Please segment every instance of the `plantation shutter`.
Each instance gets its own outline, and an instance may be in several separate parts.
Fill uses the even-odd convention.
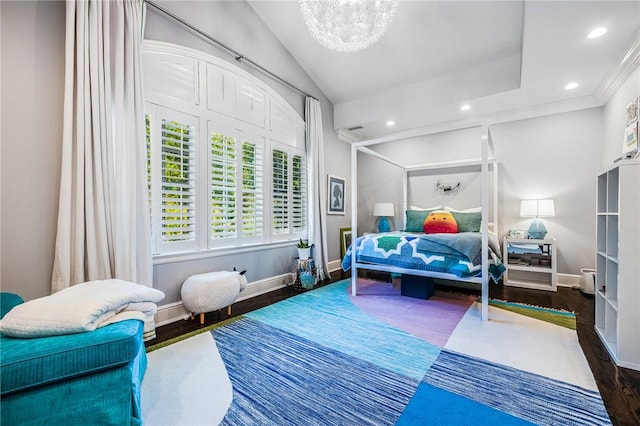
[[[160,136],[160,224],[160,244],[180,244],[195,248],[196,238],[196,151],[195,147],[196,141],[195,125],[182,120],[163,117],[161,121]]]
[[[307,229],[307,175],[306,164],[304,156],[298,155],[293,155],[292,162],[292,231],[295,233],[305,233]]]
[[[211,212],[210,233],[213,240],[220,240],[235,239],[237,235],[237,151],[236,138],[222,133],[210,132],[211,154],[210,174],[211,190],[210,196]]]
[[[261,143],[257,143],[243,139],[241,160],[242,172],[242,238],[262,237],[264,233],[263,218],[263,147]]]
[[[272,149],[272,233],[275,235],[289,233],[289,192],[288,172],[289,168],[288,159],[288,153],[283,150]]]

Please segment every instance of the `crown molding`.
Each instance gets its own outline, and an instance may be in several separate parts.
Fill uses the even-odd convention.
[[[602,104],[606,104],[616,92],[629,77],[640,65],[640,28],[634,34],[631,40],[629,47],[620,62],[619,66],[610,72],[603,80],[595,92],[595,96]]]
[[[336,132],[337,138],[342,141],[350,144],[353,143],[358,142],[360,139],[353,133],[347,130],[343,129],[337,129]]]
[[[363,145],[372,145],[402,139],[410,138],[463,129],[485,125],[490,126],[492,125],[536,118],[557,114],[565,113],[602,106],[602,102],[592,96],[587,96],[579,98],[544,104],[487,114],[476,117],[433,124],[405,130],[400,132],[381,135],[373,135],[369,137],[364,137],[351,143],[362,142]]]
[[[519,108],[513,110],[494,113],[482,117],[482,121],[490,125],[516,121],[530,119],[557,114],[566,113],[591,108],[600,107],[604,104],[594,96],[586,96],[577,98]]]

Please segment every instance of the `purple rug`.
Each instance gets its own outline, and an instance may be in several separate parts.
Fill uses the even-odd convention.
[[[369,314],[430,343],[443,347],[459,322],[468,309],[475,300],[476,296],[438,291],[430,298],[426,300],[402,296],[399,288],[395,288],[389,283],[363,279],[358,279],[358,296],[351,296],[351,287],[348,287],[349,297],[353,304]]]

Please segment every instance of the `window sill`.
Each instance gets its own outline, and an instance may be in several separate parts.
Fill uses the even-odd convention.
[[[289,240],[270,243],[263,243],[252,245],[248,245],[236,247],[225,247],[202,250],[185,252],[160,254],[153,255],[153,265],[180,262],[215,257],[246,253],[267,250],[289,247],[294,247],[298,240]]]

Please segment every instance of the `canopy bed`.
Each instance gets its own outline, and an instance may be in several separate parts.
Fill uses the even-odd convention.
[[[496,281],[501,274],[491,270],[490,257],[492,252],[499,252],[499,243],[497,243],[498,208],[497,204],[498,170],[497,162],[493,154],[494,148],[488,126],[482,126],[481,131],[481,158],[471,158],[445,162],[410,165],[403,165],[368,147],[378,144],[418,136],[425,136],[429,133],[408,133],[351,143],[351,199],[352,211],[351,226],[353,235],[357,235],[358,201],[358,152],[373,156],[401,169],[403,178],[403,192],[404,230],[414,232],[395,232],[386,236],[379,234],[367,234],[355,239],[350,250],[354,248],[355,254],[348,253],[343,260],[343,269],[352,269],[351,280],[352,295],[357,296],[357,278],[359,269],[421,276],[473,283],[481,286],[481,317],[484,322],[488,319],[489,279],[491,275]],[[437,256],[429,256],[433,247],[443,242],[444,234],[435,233],[426,236],[415,233],[419,229],[412,229],[409,222],[413,219],[408,209],[408,179],[411,172],[426,170],[446,171],[458,167],[476,167],[480,168],[481,188],[481,203],[479,223],[474,229],[461,229],[461,231],[477,231],[450,235],[455,240],[454,247],[458,258],[464,258],[460,262]],[[382,244],[393,243],[397,249],[388,251],[376,259],[373,253]],[[492,191],[492,223],[488,221],[490,210],[489,197]],[[413,253],[413,261],[401,256]],[[471,251],[467,248],[469,244],[474,247]],[[491,225],[493,234],[488,230]]]

